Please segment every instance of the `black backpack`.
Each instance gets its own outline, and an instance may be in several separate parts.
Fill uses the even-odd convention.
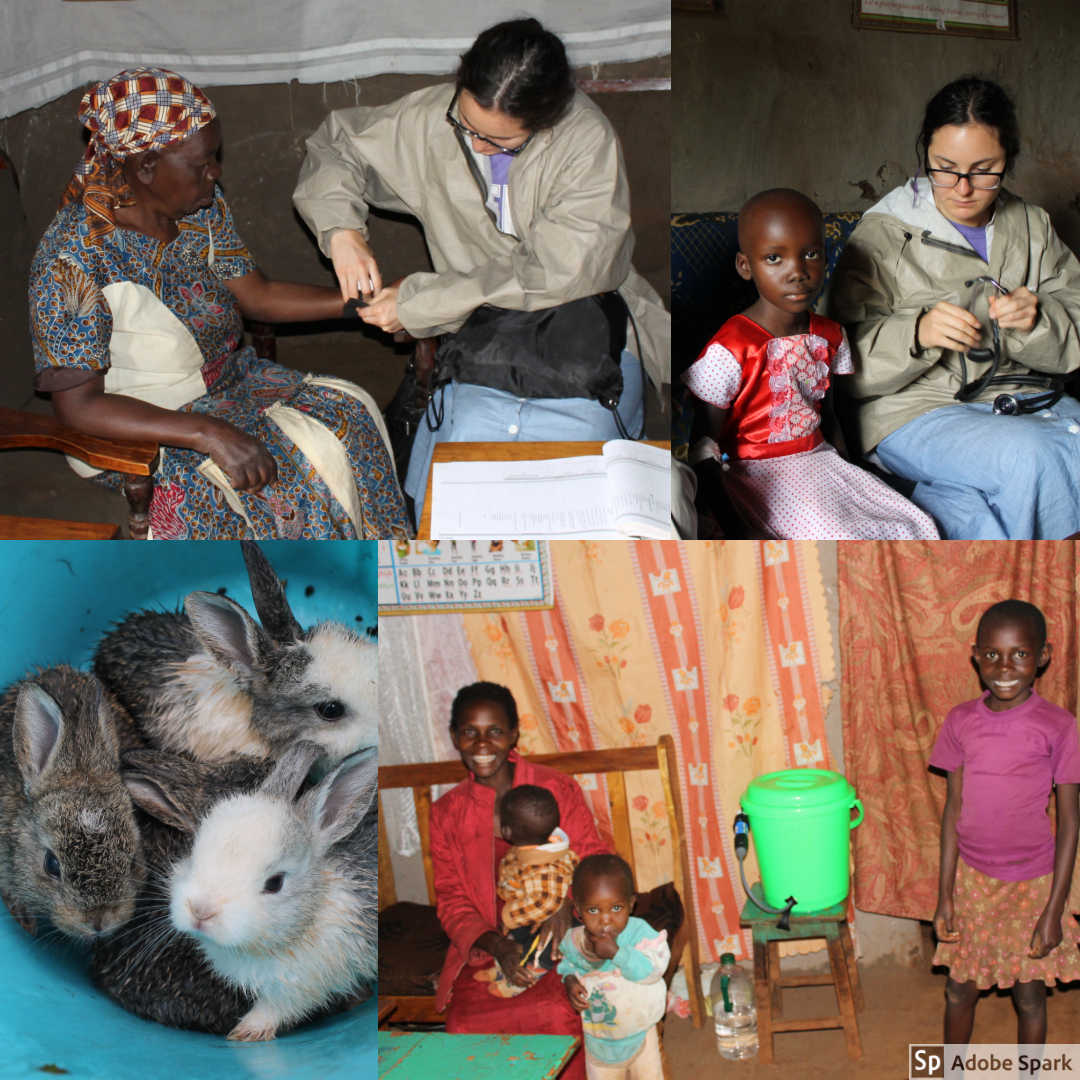
[[[620,293],[610,292],[582,298],[540,311],[516,311],[484,305],[474,311],[457,333],[446,337],[435,354],[435,368],[430,387],[432,394],[453,380],[496,389],[521,398],[588,398],[597,401],[612,412],[623,438],[629,438],[617,409],[623,388],[620,360],[625,347],[629,310]],[[437,430],[443,422],[441,398],[438,406],[427,416],[430,430]]]

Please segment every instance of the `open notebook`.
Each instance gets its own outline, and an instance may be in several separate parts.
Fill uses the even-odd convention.
[[[670,539],[670,451],[634,441],[614,440],[604,444],[602,455],[532,461],[440,462],[433,465],[431,537],[520,537],[565,536],[592,538],[644,537]]]

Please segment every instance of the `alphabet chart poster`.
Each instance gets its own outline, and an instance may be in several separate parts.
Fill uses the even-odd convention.
[[[536,539],[441,539],[429,541],[384,540],[378,541],[378,602],[380,615],[413,614],[440,611],[501,608],[548,609],[554,607],[554,595],[547,541]]]

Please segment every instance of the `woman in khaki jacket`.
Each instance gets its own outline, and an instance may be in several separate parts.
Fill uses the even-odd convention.
[[[656,386],[670,379],[670,318],[654,290],[631,266],[633,243],[625,169],[617,137],[603,114],[574,84],[562,42],[533,19],[519,19],[486,29],[463,57],[455,83],[419,90],[387,106],[338,110],[312,135],[293,201],[334,265],[346,301],[362,291],[370,302],[360,317],[388,332],[404,328],[418,338],[456,332],[474,310],[485,304],[517,311],[544,310],[582,297],[619,290],[634,320],[621,363],[624,385],[618,411],[629,434],[636,436],[643,425],[643,367]],[[619,437],[613,413],[589,398],[527,399],[463,382],[446,389],[444,423],[434,436],[422,422],[412,453],[405,489],[414,498],[418,520],[434,441],[571,441]],[[412,214],[422,223],[435,272],[412,273],[396,284],[385,284],[367,238],[368,206]]]
[[[1016,416],[1001,413],[1014,405],[995,401],[1002,393],[1029,401],[1080,365],[1080,263],[1055,235],[1047,214],[1002,188],[1002,180],[1020,150],[1014,105],[999,85],[967,76],[944,87],[928,104],[919,143],[928,180],[918,176],[868,210],[854,231],[838,264],[829,313],[847,326],[857,371],[841,378],[848,397],[854,398],[864,455],[887,470],[917,483],[910,499],[934,517],[944,539],[1062,538],[1080,530],[1080,403],[1067,395]],[[994,386],[956,400],[964,382],[960,356],[991,341],[983,323],[997,320],[1004,358],[998,373],[1028,379],[1028,385]],[[982,306],[983,321],[968,309],[976,287],[994,297]],[[989,364],[966,361],[968,385],[989,371]]]

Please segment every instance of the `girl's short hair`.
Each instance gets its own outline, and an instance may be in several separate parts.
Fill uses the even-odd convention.
[[[993,81],[972,75],[967,75],[955,80],[938,91],[927,104],[917,147],[924,169],[928,164],[928,148],[935,132],[942,127],[952,125],[961,126],[973,123],[993,128],[1006,155],[1005,171],[1009,171],[1020,152],[1020,135],[1014,102],[1002,87]]]
[[[482,109],[498,111],[515,120],[530,132],[551,128],[568,113],[576,89],[564,46],[559,37],[544,28],[536,19],[526,18],[499,23],[482,32],[461,59],[456,78],[457,91],[468,90]]]
[[[488,702],[501,706],[507,717],[511,730],[519,729],[519,721],[516,702],[510,690],[502,685],[489,682],[477,682],[459,690],[452,703],[450,725],[451,732],[457,732],[462,714],[470,706],[479,702]]]

